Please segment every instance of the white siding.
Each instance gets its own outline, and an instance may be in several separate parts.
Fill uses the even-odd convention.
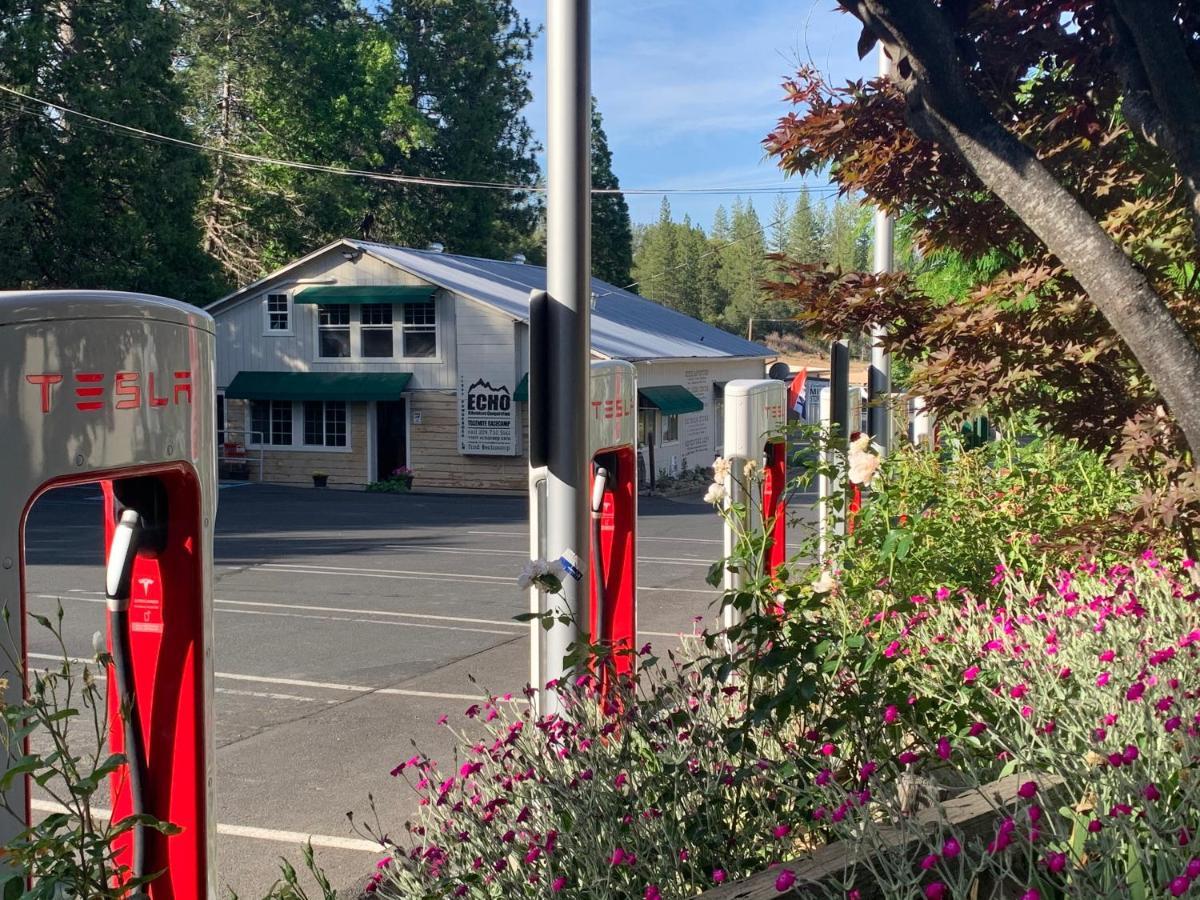
[[[291,334],[285,335],[266,335],[264,327],[264,306],[267,293],[295,292],[309,283],[349,285],[424,284],[421,280],[365,254],[356,263],[345,260],[338,250],[332,250],[278,280],[265,284],[257,295],[217,314],[217,385],[224,388],[239,371],[392,371],[413,373],[410,390],[456,388],[457,359],[455,336],[456,306],[453,295],[441,290],[436,294],[440,358],[429,361],[341,360],[335,361],[317,360],[315,347],[317,306],[313,304],[292,304]]]
[[[716,454],[718,433],[723,424],[716,421],[713,411],[713,384],[741,378],[765,378],[763,360],[690,359],[674,361],[640,362],[636,364],[639,389],[652,386],[681,385],[697,396],[706,405],[703,411],[680,416],[679,442],[657,445],[655,465],[661,471],[710,466]]]

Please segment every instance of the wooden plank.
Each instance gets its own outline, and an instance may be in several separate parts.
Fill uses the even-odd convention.
[[[872,843],[866,849],[851,841],[839,841],[816,848],[811,853],[737,882],[713,888],[699,895],[704,900],[756,900],[824,896],[829,890],[816,888],[816,884],[841,885],[851,872],[863,899],[885,897],[862,858],[894,850],[908,855],[914,868],[925,852],[921,839],[922,834],[934,837],[948,824],[968,840],[992,836],[999,817],[1028,802],[1016,794],[1020,785],[1031,780],[1038,783],[1040,803],[1050,816],[1059,803],[1053,798],[1062,793],[1063,780],[1056,776],[1034,776],[1015,774],[968,792],[917,814],[906,827],[882,826],[871,829]],[[782,869],[790,869],[797,876],[795,885],[786,892],[776,891],[775,882]]]

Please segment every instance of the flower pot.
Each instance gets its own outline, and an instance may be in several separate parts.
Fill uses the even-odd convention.
[[[323,488],[327,487],[328,479],[329,475],[319,475],[315,474],[312,476],[313,482],[313,486],[316,488]]]

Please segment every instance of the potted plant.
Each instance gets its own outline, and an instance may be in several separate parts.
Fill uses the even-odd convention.
[[[414,474],[413,470],[407,466],[402,466],[393,470],[390,477],[404,485],[405,490],[411,490],[413,482]]]
[[[327,473],[317,471],[312,473],[313,484],[315,488],[323,488],[327,487],[328,479],[329,477]]]

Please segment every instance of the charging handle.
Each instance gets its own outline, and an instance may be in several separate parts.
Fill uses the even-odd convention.
[[[602,503],[608,477],[608,472],[604,467],[598,466],[595,470],[593,484],[591,502],[591,511],[596,514],[600,513],[602,508]]]
[[[142,517],[136,510],[126,509],[122,513],[113,533],[106,570],[105,589],[108,609],[114,611],[124,611],[129,608],[133,565],[138,552],[142,529]]]

